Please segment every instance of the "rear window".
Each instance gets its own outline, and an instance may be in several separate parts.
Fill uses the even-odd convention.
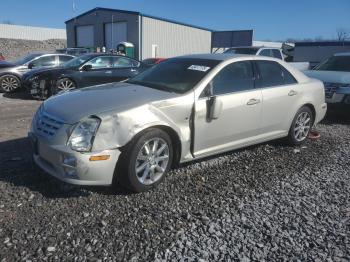
[[[332,57],[331,57],[319,65],[315,67],[315,70],[326,71],[333,71],[350,72],[350,56],[334,56]]]
[[[223,53],[230,54],[242,54],[255,55],[257,53],[258,49],[256,48],[231,48],[227,50]]]
[[[256,61],[260,73],[259,86],[262,88],[293,84],[297,83],[296,79],[292,76],[290,72],[283,67],[278,63],[273,61]]]

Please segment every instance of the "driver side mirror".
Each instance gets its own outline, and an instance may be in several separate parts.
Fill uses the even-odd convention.
[[[33,69],[35,66],[36,65],[32,62],[31,61],[28,65],[28,69]]]
[[[84,65],[81,69],[83,71],[88,71],[92,70],[92,65],[88,64]]]
[[[210,82],[206,89],[204,93],[207,98],[208,98],[206,102],[207,111],[206,118],[207,122],[211,122],[213,120],[218,119],[221,114],[223,106],[223,104],[221,100],[216,97],[213,93],[213,84],[214,83]]]

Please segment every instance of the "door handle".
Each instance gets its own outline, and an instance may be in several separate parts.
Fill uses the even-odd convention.
[[[294,90],[291,90],[288,94],[288,96],[294,96],[298,94],[298,92]]]
[[[138,70],[134,69],[129,70],[132,72],[136,72]]]
[[[109,74],[113,73],[111,72],[113,71],[107,71],[104,73]]]
[[[247,103],[247,105],[252,105],[259,104],[261,102],[260,99],[258,99],[252,98],[254,99],[250,99]]]

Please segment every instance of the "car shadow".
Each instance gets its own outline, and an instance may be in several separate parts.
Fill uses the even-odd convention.
[[[322,121],[321,123],[326,125],[341,124],[346,125],[350,125],[350,112],[329,111],[328,111],[325,117]]]
[[[0,142],[0,182],[8,183],[16,187],[26,187],[31,191],[40,193],[44,197],[57,199],[58,198],[70,198],[87,197],[94,193],[109,195],[128,195],[132,193],[120,187],[86,187],[70,185],[50,176],[36,166],[32,159],[32,151],[31,144],[28,138],[22,138]]]
[[[15,99],[28,100],[35,100],[30,94],[25,91],[17,91],[19,92],[9,93],[3,93],[3,97],[11,99]]]

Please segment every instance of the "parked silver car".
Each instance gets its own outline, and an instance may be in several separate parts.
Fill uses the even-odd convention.
[[[186,56],[170,59],[157,65],[124,83],[115,83],[85,88],[59,95],[45,101],[34,116],[29,134],[34,144],[34,161],[48,173],[66,182],[81,185],[109,185],[116,181],[138,192],[147,190],[159,184],[173,164],[181,163],[271,140],[285,137],[291,144],[298,145],[305,141],[312,126],[322,120],[326,112],[325,96],[322,82],[309,78],[284,62],[277,59],[255,56],[215,54]]]
[[[344,113],[349,112],[350,106],[350,52],[345,53],[338,53],[327,59],[321,63],[312,70],[303,72],[311,78],[315,78],[323,81],[325,88],[325,92],[326,100],[329,109],[337,109],[344,112]]]

